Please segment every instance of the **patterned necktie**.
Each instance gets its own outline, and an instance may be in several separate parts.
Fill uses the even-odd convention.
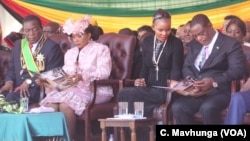
[[[204,46],[206,47],[203,47],[201,54],[201,59],[199,65],[200,70],[201,69],[205,63],[207,58],[207,52],[208,46]]]

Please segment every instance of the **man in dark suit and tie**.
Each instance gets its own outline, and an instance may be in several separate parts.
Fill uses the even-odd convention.
[[[58,44],[50,39],[45,37],[43,33],[41,21],[38,17],[33,15],[30,15],[23,19],[23,33],[25,38],[15,41],[14,47],[12,50],[12,52],[9,69],[7,75],[5,79],[5,84],[0,90],[2,92],[7,92],[6,97],[6,101],[15,101],[19,103],[20,97],[29,97],[29,104],[39,102],[40,96],[40,87],[35,82],[34,72],[38,73],[50,70],[54,68],[59,67],[63,65],[63,54]]]
[[[175,100],[173,101],[172,108],[174,118],[177,124],[196,124],[194,121],[194,116],[198,111],[202,116],[203,120],[203,124],[221,124],[220,112],[227,107],[230,101],[231,93],[231,84],[232,80],[240,79],[244,76],[245,72],[245,60],[243,52],[240,43],[234,39],[223,34],[213,28],[212,24],[207,16],[203,14],[199,14],[194,16],[190,24],[191,29],[191,33],[194,38],[194,40],[190,42],[188,51],[183,68],[183,77],[185,78],[188,76],[194,77],[196,80],[193,85],[195,89],[196,93],[190,96],[180,96]]]

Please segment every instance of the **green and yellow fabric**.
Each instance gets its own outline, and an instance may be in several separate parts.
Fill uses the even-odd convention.
[[[148,0],[76,0],[72,1],[64,0],[57,1],[45,0],[13,0],[13,2],[35,13],[48,20],[55,21],[63,24],[67,18],[76,18],[84,16],[87,14],[90,14],[104,30],[104,32],[118,32],[119,29],[126,27],[128,27],[135,30],[142,25],[151,25],[152,17],[151,17],[156,9],[160,8],[168,10],[172,15],[172,27],[176,27],[189,21],[195,14],[199,13],[203,13],[209,16],[215,28],[220,28],[223,22],[223,18],[227,15],[231,14],[236,15],[245,20],[250,20],[250,15],[248,14],[250,11],[250,0],[208,0],[204,1],[190,0],[154,0],[156,1]]]

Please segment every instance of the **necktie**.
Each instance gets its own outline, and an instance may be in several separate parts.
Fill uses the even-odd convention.
[[[206,47],[203,47],[201,54],[201,59],[199,65],[200,70],[201,69],[205,63],[207,58],[207,52],[208,46],[204,46]]]

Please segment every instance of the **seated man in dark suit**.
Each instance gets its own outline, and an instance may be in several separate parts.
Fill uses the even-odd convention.
[[[29,104],[39,102],[40,96],[40,86],[35,83],[35,78],[32,72],[36,72],[37,73],[50,70],[54,68],[59,67],[63,65],[63,54],[58,44],[50,39],[45,37],[43,34],[43,31],[41,21],[38,17],[33,15],[30,15],[23,19],[23,31],[25,38],[17,40],[15,42],[10,61],[10,66],[7,75],[5,79],[5,84],[0,90],[2,92],[7,92],[6,101],[16,101],[18,104],[20,97],[29,97]]]
[[[174,118],[177,124],[195,124],[194,120],[194,116],[198,111],[202,116],[203,120],[203,124],[221,124],[220,112],[227,107],[230,101],[231,93],[231,84],[232,80],[240,79],[244,76],[245,72],[245,60],[241,45],[238,41],[232,38],[221,33],[213,28],[212,24],[206,15],[200,14],[194,16],[190,24],[191,32],[195,40],[192,40],[189,45],[189,47],[183,68],[183,75],[185,79],[188,76],[194,77],[196,80],[193,86],[196,92],[196,93],[190,96],[179,96],[174,102],[173,100],[172,109]]]

